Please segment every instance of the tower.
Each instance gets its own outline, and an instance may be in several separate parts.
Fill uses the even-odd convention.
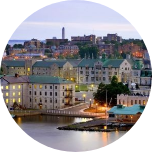
[[[65,39],[65,28],[63,26],[62,31],[62,39]]]

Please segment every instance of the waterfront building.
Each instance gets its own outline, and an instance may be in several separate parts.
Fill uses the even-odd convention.
[[[44,76],[20,76],[16,73],[15,76],[1,76],[1,88],[3,95],[3,97],[8,108],[10,109],[13,105],[14,103],[18,103],[19,107],[24,108],[45,109],[59,109],[63,108],[67,105],[73,105],[75,102],[75,86],[73,82],[58,77]]]
[[[27,97],[28,76],[20,76],[17,74],[13,75],[15,76],[1,76],[1,89],[5,103],[9,110],[12,107],[15,102],[19,105],[23,107],[27,107],[27,103],[28,101],[26,97]]]
[[[121,121],[128,122],[126,121],[131,122],[135,122],[139,119],[145,108],[145,106],[137,104],[134,105],[130,107],[127,107],[123,105],[118,105],[113,107],[108,111],[109,117],[109,119],[113,119],[117,121],[119,121],[123,122]]]

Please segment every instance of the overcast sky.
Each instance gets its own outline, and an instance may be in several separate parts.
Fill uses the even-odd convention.
[[[26,19],[25,20],[16,30],[12,36],[11,39],[18,40],[23,40],[35,38],[41,40],[43,40],[54,37],[61,38],[62,36],[62,27],[65,27],[65,37],[71,40],[71,36],[80,36],[94,34],[97,36],[106,36],[108,32],[109,33],[116,33],[124,38],[137,38],[141,39],[140,35],[138,33],[135,29],[126,19],[116,12],[109,8],[100,4],[92,3],[94,2],[78,1],[64,1],[66,2],[55,3],[57,4],[52,4],[39,10]]]

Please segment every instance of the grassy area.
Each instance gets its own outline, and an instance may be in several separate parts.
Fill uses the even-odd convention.
[[[75,90],[76,92],[81,91],[88,91],[88,89],[87,85],[86,85],[80,84],[82,85],[77,85],[75,86]]]

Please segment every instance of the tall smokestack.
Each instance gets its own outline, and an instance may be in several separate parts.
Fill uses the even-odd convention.
[[[62,31],[62,39],[65,39],[65,28],[63,26]]]

